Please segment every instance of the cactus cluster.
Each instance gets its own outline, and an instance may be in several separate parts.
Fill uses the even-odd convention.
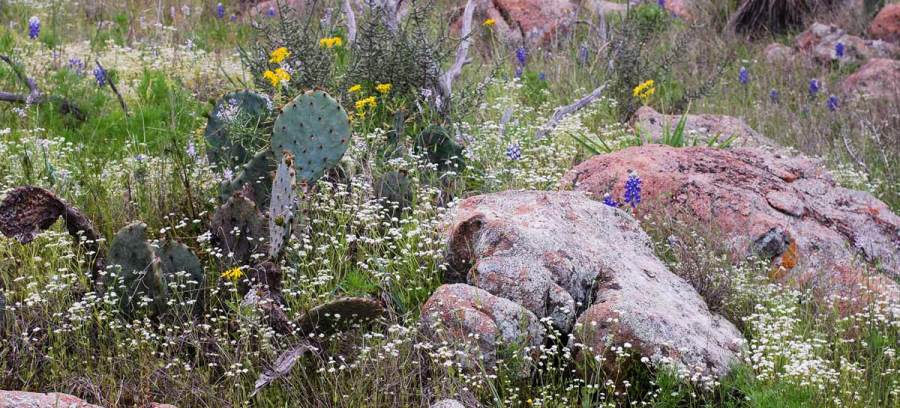
[[[212,218],[211,229],[216,244],[226,252],[226,258],[225,266],[237,266],[249,264],[256,254],[267,254],[267,246],[264,241],[265,233],[265,224],[256,204],[250,197],[249,187],[233,194],[226,203],[217,209]]]
[[[278,166],[272,186],[268,220],[268,226],[270,239],[269,244],[269,257],[276,260],[282,252],[285,243],[289,240],[294,220],[297,198],[294,191],[296,175],[293,156],[290,152],[283,152],[281,161]]]
[[[457,143],[453,139],[447,130],[440,126],[435,125],[425,129],[416,137],[416,151],[420,154],[424,154],[430,163],[435,164],[440,171],[452,170],[456,168],[460,168],[464,166],[463,155],[463,148]]]
[[[392,215],[396,217],[404,210],[411,207],[413,198],[413,192],[410,180],[404,173],[393,171],[384,174],[375,185],[375,194],[382,199],[382,203],[386,208],[390,209]]]
[[[176,296],[180,299],[196,299],[199,295],[199,288],[204,280],[204,272],[199,260],[185,245],[172,241],[168,242],[158,248],[154,248],[147,240],[146,224],[137,221],[119,230],[111,243],[109,251],[109,262],[111,267],[117,268],[123,283],[120,293],[120,306],[126,314],[132,313],[137,305],[147,301],[153,314],[161,314],[167,311],[170,299]],[[170,293],[170,282],[180,282],[174,288]],[[179,279],[182,274],[186,274],[186,279]]]

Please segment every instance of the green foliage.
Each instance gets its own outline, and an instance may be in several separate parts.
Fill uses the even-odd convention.
[[[275,122],[271,145],[277,161],[281,161],[286,150],[294,155],[294,164],[299,182],[311,185],[329,170],[338,164],[350,144],[351,132],[349,119],[347,114],[337,101],[322,91],[311,91],[297,97],[285,106]]]
[[[447,130],[440,126],[434,125],[426,128],[417,136],[415,146],[417,153],[425,155],[429,163],[435,164],[440,171],[444,171],[465,166],[462,147],[455,142]]]
[[[257,152],[267,145],[267,141],[259,135],[266,133],[266,126],[273,112],[272,100],[266,95],[247,90],[228,93],[218,100],[209,116],[204,134],[207,144],[207,155],[210,162],[221,168],[231,168],[249,161],[251,152]]]
[[[375,192],[376,196],[382,199],[385,206],[390,209],[394,217],[399,217],[400,213],[405,210],[411,208],[413,198],[413,191],[411,182],[405,174],[395,171],[391,171],[383,175],[377,182],[375,186]]]

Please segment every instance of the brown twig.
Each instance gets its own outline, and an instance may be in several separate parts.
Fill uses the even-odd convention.
[[[124,99],[118,90],[112,78],[107,75],[107,82],[114,93],[117,97],[118,101],[124,112],[126,116],[130,116],[126,103]],[[97,66],[102,72],[107,72],[105,68],[101,64],[98,60],[94,60]]]
[[[548,122],[539,129],[536,134],[536,139],[538,140],[542,139],[553,129],[559,124],[564,117],[581,109],[600,98],[607,85],[603,84],[587,95],[569,105],[561,106],[556,109]]]

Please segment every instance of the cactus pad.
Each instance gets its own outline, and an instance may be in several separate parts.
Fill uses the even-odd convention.
[[[222,167],[229,168],[236,164],[246,163],[251,153],[257,150],[263,145],[260,141],[248,136],[230,134],[228,126],[242,126],[252,130],[268,119],[272,114],[272,101],[265,95],[245,90],[227,94],[217,101],[213,110],[210,114],[204,136],[207,143],[207,155],[210,163]]]
[[[118,266],[125,285],[124,291],[121,295],[121,305],[127,314],[132,310],[135,304],[145,297],[152,299],[151,304],[154,311],[160,312],[165,309],[167,294],[167,286],[160,266],[160,262],[146,239],[146,224],[136,222],[121,229],[114,238],[109,248],[109,262],[111,266]]]
[[[255,155],[244,165],[242,169],[233,179],[222,184],[221,188],[220,199],[224,201],[237,191],[243,190],[246,185],[250,185],[250,192],[248,197],[261,208],[268,198],[270,188],[272,181],[271,171],[275,170],[274,165],[274,156],[271,150],[266,149],[260,151]]]
[[[255,203],[249,198],[248,187],[232,195],[225,204],[215,212],[212,219],[211,228],[215,243],[227,255],[231,252],[231,257],[224,257],[226,266],[241,266],[250,264],[253,254],[264,254],[268,251],[266,244],[263,240],[265,233],[265,229],[261,215]]]
[[[294,167],[294,158],[290,152],[283,152],[281,161],[278,166],[272,188],[268,218],[268,226],[270,239],[269,248],[269,257],[275,260],[279,257],[286,242],[290,238],[292,224],[293,224],[297,198],[294,189],[296,173]]]
[[[326,335],[343,330],[361,321],[374,320],[384,315],[385,311],[381,303],[375,300],[364,298],[340,298],[329,303],[312,308],[300,317],[296,324],[300,334],[305,335],[313,332]]]
[[[413,193],[411,183],[408,177],[402,173],[393,171],[384,174],[375,186],[375,192],[377,196],[383,200],[383,205],[387,208],[392,209],[392,213],[395,217],[403,210],[408,208],[412,205]]]
[[[283,151],[290,151],[294,156],[294,165],[299,180],[303,183],[312,184],[328,170],[338,163],[348,148],[351,136],[351,129],[348,115],[337,101],[323,91],[310,91],[296,98],[285,106],[275,122],[271,144],[277,161],[281,162]]]
[[[463,156],[463,148],[455,142],[448,132],[443,127],[437,126],[430,126],[424,130],[417,136],[416,143],[416,150],[421,154],[425,154],[429,162],[437,165],[439,170],[448,170],[453,169],[454,165],[461,167],[464,165]]]

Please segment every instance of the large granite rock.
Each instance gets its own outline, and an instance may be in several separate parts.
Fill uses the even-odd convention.
[[[0,407],[7,408],[103,408],[89,403],[81,399],[68,394],[56,393],[39,393],[20,391],[4,391],[0,390]]]
[[[723,115],[699,114],[688,114],[685,123],[685,135],[690,145],[693,138],[697,145],[705,145],[711,141],[724,142],[730,138],[734,138],[728,147],[760,147],[779,148],[776,143],[755,131],[741,119]],[[652,143],[659,143],[662,139],[667,126],[672,133],[681,119],[681,115],[667,115],[659,113],[649,106],[643,106],[637,110],[632,121],[632,126],[639,128],[645,138]]]
[[[511,44],[520,44],[525,43],[532,47],[550,44],[554,39],[563,37],[571,28],[574,23],[579,5],[571,0],[477,0],[473,26],[478,27],[487,19],[492,19],[496,22],[492,28],[503,40]],[[454,29],[458,30],[461,23],[458,18],[462,16],[462,10],[465,5],[466,0],[459,0],[459,13],[452,23]]]
[[[900,3],[886,4],[876,16],[871,23],[868,30],[870,36],[874,38],[895,43],[900,42]]]
[[[894,281],[900,277],[900,219],[882,202],[867,193],[839,187],[819,162],[803,157],[791,157],[755,149],[675,148],[659,145],[646,145],[595,157],[575,167],[564,178],[562,184],[600,197],[609,192],[621,197],[623,185],[629,171],[636,171],[643,182],[644,202],[657,204],[695,222],[710,224],[720,231],[738,256],[758,255],[773,262],[772,275],[818,291],[822,295],[839,295],[847,299],[860,299],[862,287],[871,289],[897,301],[897,286]],[[882,272],[868,276],[867,270]]]
[[[844,79],[840,86],[842,92],[850,98],[868,98],[900,102],[900,61],[896,60],[876,58],[869,61],[855,72]]]
[[[671,364],[679,368],[721,375],[737,360],[741,335],[733,325],[721,317],[711,313],[699,295],[686,281],[670,272],[652,251],[648,237],[633,218],[626,212],[606,206],[577,192],[509,191],[465,199],[453,210],[448,220],[448,280],[469,283],[453,286],[459,290],[476,286],[495,297],[502,297],[526,309],[537,318],[543,319],[564,333],[573,332],[573,344],[580,344],[598,354],[608,353],[614,346],[628,343],[653,362]],[[425,305],[426,317],[438,309],[444,314],[467,312],[467,304],[457,307],[454,300],[443,302],[450,306],[434,307],[436,303],[448,298],[448,291],[439,289]]]

